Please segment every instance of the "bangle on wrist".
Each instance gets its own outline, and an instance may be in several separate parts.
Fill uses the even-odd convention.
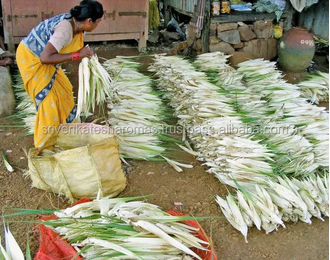
[[[72,52],[72,61],[76,61],[80,59],[80,57],[79,52]]]

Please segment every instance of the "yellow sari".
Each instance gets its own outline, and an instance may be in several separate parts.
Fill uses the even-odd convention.
[[[51,127],[55,127],[63,123],[72,123],[76,116],[76,108],[73,97],[72,86],[68,78],[64,73],[62,69],[52,65],[42,64],[39,57],[32,52],[24,43],[20,43],[17,50],[16,57],[17,62],[23,81],[25,89],[31,98],[37,110],[37,115],[34,130],[34,143],[35,147],[39,147],[43,145],[43,141],[48,133]],[[79,33],[72,39],[71,43],[60,51],[61,54],[74,52],[80,50],[83,46],[83,33]]]

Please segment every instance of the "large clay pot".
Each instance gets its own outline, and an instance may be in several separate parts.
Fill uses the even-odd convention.
[[[281,38],[279,42],[279,50],[278,54],[280,67],[286,72],[303,72],[308,66],[312,60],[314,56],[315,50],[315,44],[312,36],[306,28],[298,27],[294,27],[287,31]]]

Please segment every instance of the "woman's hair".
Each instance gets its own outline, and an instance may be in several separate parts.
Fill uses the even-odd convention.
[[[80,2],[80,4],[72,8],[70,11],[71,16],[75,18],[78,21],[83,21],[89,18],[91,18],[94,23],[95,21],[103,16],[103,8],[102,4],[96,1],[90,0],[84,0]]]

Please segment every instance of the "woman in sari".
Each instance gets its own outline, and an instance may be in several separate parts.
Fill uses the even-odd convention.
[[[83,47],[83,38],[84,32],[91,32],[96,28],[103,15],[103,7],[99,2],[90,0],[83,0],[80,4],[72,8],[69,13],[61,14],[46,20],[42,22],[31,31],[29,35],[22,40],[17,49],[16,56],[17,63],[22,77],[25,89],[33,101],[37,111],[34,132],[34,143],[35,147],[39,147],[43,145],[43,141],[47,134],[47,130],[57,126],[63,123],[70,123],[74,121],[76,117],[76,108],[73,97],[72,86],[69,80],[61,68],[59,64],[70,61],[76,61],[86,57],[90,58],[94,53],[87,47]]]

